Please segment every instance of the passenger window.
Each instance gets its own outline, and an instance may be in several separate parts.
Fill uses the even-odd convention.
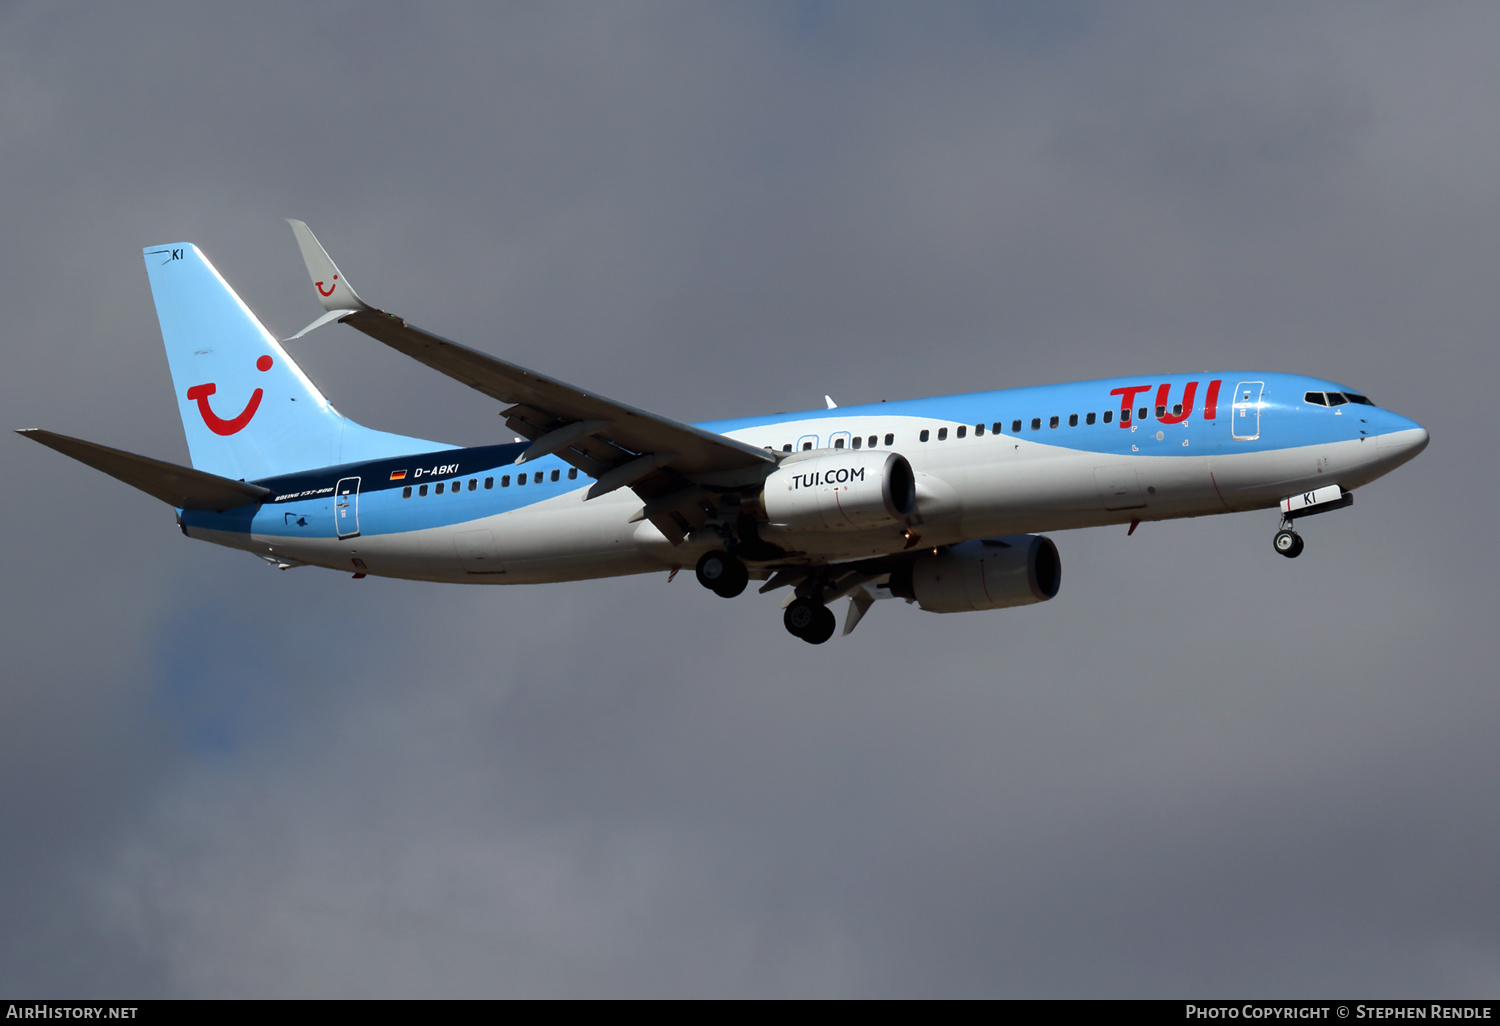
[[[516,478],[516,482],[517,486],[524,486],[527,482],[527,473],[519,473]]]
[[[1346,404],[1347,400],[1342,393],[1336,392],[1328,392],[1327,397],[1329,406],[1334,407]]]
[[[1094,412],[1089,412],[1086,416],[1086,425],[1094,425],[1096,422],[1096,416]]]
[[[782,452],[790,453],[793,447],[791,443],[785,443],[782,448]]]
[[[428,485],[424,484],[419,487],[418,493],[419,497],[424,497],[428,495]]]
[[[930,433],[928,429],[924,429],[920,432],[919,439],[922,442],[927,442],[930,437]]]
[[[878,441],[878,436],[874,435],[868,436],[868,448],[876,448]]]
[[[1078,414],[1070,414],[1068,423],[1070,427],[1076,427],[1078,424]]]
[[[863,438],[859,436],[855,436],[852,440],[851,447],[857,450],[861,448],[863,443]]]
[[[956,438],[962,439],[962,438],[966,437],[967,431],[967,425],[961,425],[956,428]]]
[[[403,488],[402,497],[404,499],[410,499],[412,496],[412,490],[411,486],[406,486]]]
[[[947,440],[948,429],[944,427],[938,430],[938,441]]]
[[[560,477],[561,471],[555,468],[551,473],[551,481],[555,482],[559,481]]]
[[[802,451],[809,451],[813,449],[813,444],[810,440],[802,444]]]
[[[435,485],[435,494],[443,494],[445,486],[444,482],[440,482]]]
[[[1129,423],[1131,419],[1131,411],[1128,409],[1121,409],[1121,420],[1122,424]]]
[[[1165,416],[1166,408],[1164,405],[1158,405],[1155,409],[1157,419],[1161,419]]]
[[[1149,418],[1149,408],[1143,407],[1138,409],[1138,419],[1143,421]]]
[[[984,424],[976,424],[974,430],[975,436],[979,437],[983,436],[984,432]]]
[[[1327,406],[1326,398],[1322,392],[1308,391],[1305,395],[1304,399],[1306,403],[1321,406]]]
[[[1054,415],[1049,420],[1049,429],[1056,429],[1059,425],[1059,417]]]
[[[468,483],[468,490],[473,491],[477,489],[478,483],[477,479],[470,479]]]
[[[568,469],[568,480],[576,480],[578,475],[578,470],[576,467]]]
[[[461,494],[463,487],[463,482],[458,480],[452,482],[451,493],[456,496]]]
[[[1108,424],[1112,422],[1113,418],[1113,410],[1106,410],[1103,414],[1103,423]]]
[[[486,490],[491,490],[494,486],[494,479],[492,476],[486,478],[485,481],[484,486]]]
[[[1173,417],[1181,417],[1183,409],[1182,404],[1178,403],[1173,405]]]
[[[1040,418],[1033,418],[1031,422],[1031,429],[1034,431],[1040,429],[1041,423]]]
[[[894,444],[894,433],[887,433],[885,436],[884,444],[888,447]]]
[[[509,487],[511,483],[511,479],[509,475],[503,475],[501,478],[501,487],[504,488]]]
[[[845,439],[841,437],[834,440],[834,447],[836,450],[844,448]]]
[[[1003,425],[1002,422],[994,422],[991,430],[993,435],[997,435],[1001,434]]]
[[[1022,421],[1018,419],[1012,422],[1012,433],[1018,434],[1022,429]]]

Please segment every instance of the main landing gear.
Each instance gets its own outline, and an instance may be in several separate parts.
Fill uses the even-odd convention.
[[[798,598],[788,605],[784,614],[784,624],[789,633],[811,644],[822,644],[831,638],[836,628],[836,616],[826,605],[809,598]]]
[[[836,615],[817,597],[798,597],[785,608],[784,624],[789,633],[811,644],[822,644],[832,637],[836,629]],[[744,563],[734,555],[723,550],[713,550],[703,554],[697,563],[696,574],[699,583],[722,597],[730,598],[740,595],[748,584],[749,572]],[[822,589],[818,588],[815,593],[820,598]]]
[[[722,597],[731,598],[739,595],[746,589],[750,574],[744,563],[730,553],[720,550],[705,552],[696,565],[696,575],[699,583]]]

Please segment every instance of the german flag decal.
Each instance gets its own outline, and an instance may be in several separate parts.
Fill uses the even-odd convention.
[[[406,470],[391,471],[390,481],[397,481],[404,480],[408,474]]]

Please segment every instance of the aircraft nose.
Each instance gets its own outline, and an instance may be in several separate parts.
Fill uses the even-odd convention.
[[[1397,423],[1377,436],[1377,444],[1382,461],[1392,466],[1405,462],[1413,458],[1425,449],[1429,443],[1429,434],[1425,428],[1414,421],[1397,417]]]

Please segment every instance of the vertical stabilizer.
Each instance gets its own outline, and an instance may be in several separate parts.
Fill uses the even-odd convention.
[[[145,259],[193,467],[225,478],[250,480],[337,464],[449,448],[439,443],[367,429],[338,413],[202,254],[189,242],[146,248]]]

